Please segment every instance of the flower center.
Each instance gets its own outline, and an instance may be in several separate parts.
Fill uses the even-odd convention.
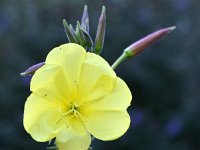
[[[68,107],[67,111],[63,112],[62,111],[59,107],[59,112],[61,116],[61,118],[56,122],[58,123],[62,120],[64,119],[66,123],[66,117],[77,117],[77,118],[81,115],[79,111],[80,111],[80,110],[76,103],[74,102],[70,102],[70,106]]]
[[[70,103],[71,106],[69,111],[67,113],[72,117],[79,117],[80,114],[78,106],[74,103]]]

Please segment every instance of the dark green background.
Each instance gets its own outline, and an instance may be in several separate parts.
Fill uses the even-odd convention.
[[[127,61],[120,65],[116,70],[117,74],[127,82],[133,94],[133,102],[129,110],[132,120],[130,128],[124,136],[116,141],[106,142],[95,140],[93,144],[94,150],[180,150],[196,150],[200,149],[200,76],[200,51],[199,47],[200,35],[200,12],[200,1],[196,0],[69,0],[1,0],[0,3],[0,150],[44,150],[48,143],[36,143],[25,131],[22,124],[24,103],[29,95],[29,78],[19,77],[19,73],[23,71],[28,67],[44,60],[48,52],[53,48],[59,45],[67,42],[63,29],[62,22],[63,18],[74,25],[81,17],[84,4],[88,4],[89,8],[91,29],[90,32],[93,38],[95,37],[97,23],[101,10],[101,6],[105,5],[107,9],[107,29],[104,49],[102,56],[111,64],[118,58],[124,48],[133,42],[154,31],[161,28],[176,25],[177,29],[171,34],[149,49],[135,58]]]

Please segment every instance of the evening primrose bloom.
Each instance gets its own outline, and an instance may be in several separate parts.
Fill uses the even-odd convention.
[[[117,139],[125,133],[129,127],[130,123],[130,117],[126,110],[130,103],[132,98],[131,93],[125,82],[117,76],[109,64],[101,57],[93,53],[86,52],[84,48],[77,44],[71,43],[69,44],[64,44],[53,49],[47,56],[44,66],[37,70],[33,76],[30,86],[32,93],[28,98],[25,104],[24,117],[23,121],[25,129],[32,137],[34,139],[39,142],[45,142],[56,138],[56,145],[61,150],[87,150],[91,142],[91,134],[96,138],[104,141]]]

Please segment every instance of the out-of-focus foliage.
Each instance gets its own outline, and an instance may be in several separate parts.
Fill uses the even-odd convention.
[[[125,80],[131,89],[133,94],[133,104],[129,111],[132,118],[132,123],[130,128],[126,135],[116,141],[108,142],[103,142],[95,140],[93,144],[94,150],[110,149],[119,150],[123,149],[130,150],[195,150],[200,149],[200,122],[199,118],[200,114],[200,58],[199,47],[200,33],[199,31],[200,21],[199,17],[200,1],[194,0],[111,0],[108,1],[104,0],[97,1],[91,0],[41,0],[0,0],[0,7],[0,80],[0,149],[5,150],[15,150],[20,149],[39,150],[45,149],[47,143],[44,144],[35,142],[24,130],[22,122],[24,102],[29,94],[29,77],[20,77],[19,73],[24,71],[28,67],[44,60],[48,52],[54,47],[67,42],[62,24],[62,19],[65,18],[70,23],[76,24],[76,20],[80,20],[84,4],[88,4],[90,16],[90,24],[91,28],[90,32],[94,38],[96,32],[96,28],[101,10],[101,6],[105,5],[107,9],[107,29],[104,50],[101,55],[111,64],[122,53],[123,49],[133,42],[158,29],[169,26],[176,25],[177,29],[167,37],[142,54],[131,60],[126,61],[116,69],[117,74]]]

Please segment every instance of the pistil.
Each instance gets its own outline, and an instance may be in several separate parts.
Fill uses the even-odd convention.
[[[62,112],[61,108],[58,108],[59,114],[60,112],[61,118],[56,122],[59,123],[63,118],[65,121],[65,125],[66,123],[66,118],[64,118],[68,116],[71,117],[77,117],[77,118],[82,114],[80,114],[78,106],[74,103],[70,103],[70,105],[71,105],[69,110],[65,113]]]

